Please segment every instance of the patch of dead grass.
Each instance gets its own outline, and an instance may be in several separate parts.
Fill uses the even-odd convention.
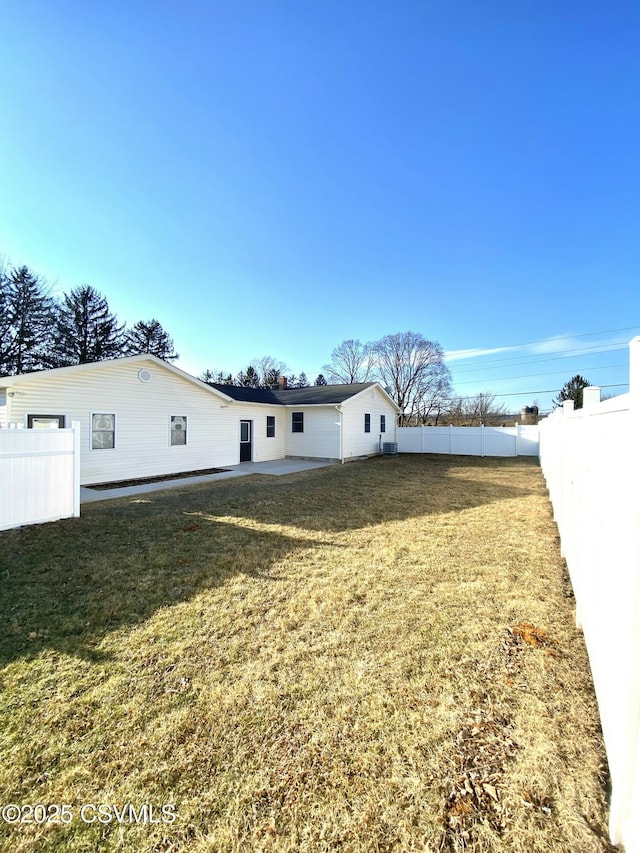
[[[313,471],[274,480],[254,477],[156,494],[142,505],[126,499],[86,506],[80,520],[0,534],[0,546],[6,561],[5,636],[0,641],[3,669],[0,789],[5,802],[175,803],[178,819],[170,825],[92,825],[0,827],[11,850],[294,851],[606,851],[606,765],[584,644],[576,629],[557,538],[539,469],[529,461],[442,457],[399,457]]]

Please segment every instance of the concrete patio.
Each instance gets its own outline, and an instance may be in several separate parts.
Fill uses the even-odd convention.
[[[288,459],[266,462],[245,462],[232,466],[226,466],[226,470],[216,474],[203,475],[109,489],[94,489],[84,486],[80,487],[80,502],[83,504],[174,488],[255,474],[281,476],[318,468],[326,467],[337,463],[329,461],[319,461]]]

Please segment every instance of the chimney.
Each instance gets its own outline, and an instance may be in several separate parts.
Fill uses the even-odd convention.
[[[287,380],[286,376],[280,376],[278,380],[278,389],[282,391],[287,389]]]

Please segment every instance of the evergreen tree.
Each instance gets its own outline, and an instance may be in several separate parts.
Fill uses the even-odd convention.
[[[149,353],[169,362],[179,358],[179,354],[175,352],[173,340],[163,328],[158,320],[153,319],[148,322],[140,321],[127,330],[125,349],[127,355]]]
[[[583,407],[583,391],[585,387],[589,387],[591,383],[581,375],[577,374],[570,379],[562,388],[558,396],[552,403],[556,406],[561,406],[565,400],[573,400],[575,410]]]
[[[260,379],[259,375],[253,366],[249,365],[246,372],[241,371],[238,375],[236,380],[236,384],[241,386],[257,388],[260,387]]]
[[[0,269],[0,374],[8,375],[25,373],[40,370],[50,366],[49,353],[51,346],[51,332],[56,310],[55,304],[43,282],[26,267],[26,266],[10,270]]]
[[[64,297],[54,335],[55,339],[53,355],[54,366],[62,366],[101,361],[105,359],[116,358],[125,354],[125,342],[124,325],[119,325],[116,317],[109,309],[107,299],[92,287],[86,284],[74,289]]]
[[[316,378],[315,382],[314,383],[315,386],[325,386],[328,384],[326,379],[322,373],[320,373]]]

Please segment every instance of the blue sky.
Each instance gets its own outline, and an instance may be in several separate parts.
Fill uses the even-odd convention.
[[[0,6],[3,47],[0,57],[0,251],[14,264],[26,264],[62,291],[86,282],[103,292],[121,321],[157,318],[175,339],[180,368],[196,374],[209,367],[236,372],[257,356],[272,355],[313,380],[337,344],[350,337],[368,341],[409,328],[444,346],[457,393],[494,392],[514,410],[536,399],[547,408],[555,391],[576,372],[619,393],[628,379],[626,341],[640,333],[640,168],[640,59],[640,6],[634,2],[484,0],[379,2],[368,0],[189,2],[85,2],[5,0]]]

